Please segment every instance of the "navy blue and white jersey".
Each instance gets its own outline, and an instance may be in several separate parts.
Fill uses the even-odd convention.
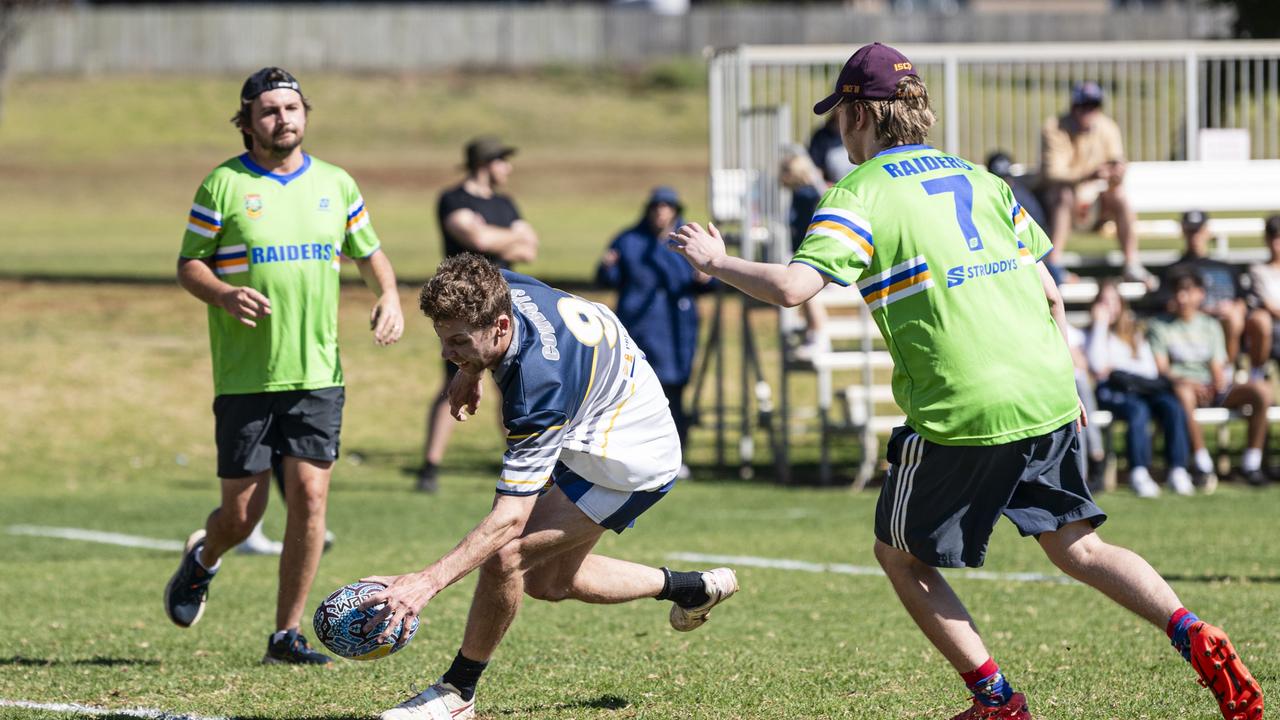
[[[503,269],[502,274],[509,284],[514,312],[512,344],[494,373],[502,395],[502,410],[508,444],[497,492],[510,495],[537,494],[547,483],[558,461],[594,484],[621,491],[650,491],[671,482],[682,463],[677,431],[659,381],[644,355],[609,308],[551,287],[530,277]]]

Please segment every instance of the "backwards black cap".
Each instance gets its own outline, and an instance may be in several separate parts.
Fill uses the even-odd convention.
[[[264,92],[277,89],[291,89],[301,94],[300,86],[296,78],[284,69],[276,67],[265,67],[249,76],[242,86],[241,97],[242,102],[250,102]]]

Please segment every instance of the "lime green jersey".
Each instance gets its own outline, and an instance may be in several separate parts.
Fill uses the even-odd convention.
[[[944,445],[996,445],[1047,433],[1078,417],[1071,355],[1049,311],[1036,262],[1051,250],[1047,236],[1014,199],[1010,187],[999,178],[961,159],[921,144],[892,147],[857,167],[824,195],[793,262],[808,264],[841,285],[857,285],[874,318],[894,360],[892,383],[895,400],[906,413],[908,424],[925,439]]]
[[[305,154],[302,167],[288,175],[271,174],[245,154],[227,161],[212,171],[197,190],[183,239],[181,257],[209,260],[218,276],[228,284],[253,287],[271,301],[271,314],[256,319],[256,327],[247,327],[220,307],[209,306],[208,317],[215,395],[317,389],[343,385],[337,340],[340,254],[360,259],[376,252],[380,245],[355,182],[344,170]]]

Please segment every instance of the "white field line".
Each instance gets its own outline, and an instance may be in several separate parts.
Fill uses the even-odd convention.
[[[184,542],[176,540],[166,540],[76,528],[22,525],[13,525],[8,528],[8,534],[65,539],[115,545],[121,546],[174,552],[183,550]]]
[[[787,570],[815,573],[828,573],[861,576],[883,576],[883,571],[877,567],[858,566],[839,563],[819,563],[790,559],[678,552],[666,554],[669,559],[700,563],[710,563],[737,566]],[[1035,573],[1003,573],[972,569],[948,571],[942,571],[953,578],[1013,582],[1035,582],[1059,584],[1074,584],[1076,581],[1064,575],[1050,575]]]
[[[82,716],[102,716],[142,718],[150,720],[231,720],[220,716],[206,716],[170,713],[164,711],[148,709],[110,709],[98,708],[76,704],[58,703],[45,703],[0,699],[0,707],[12,707],[56,713],[64,713]]]

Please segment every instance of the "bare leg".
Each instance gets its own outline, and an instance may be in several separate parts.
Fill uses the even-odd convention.
[[[453,431],[455,422],[451,416],[446,386],[436,398],[429,410],[427,417],[428,428],[424,446],[424,459],[427,464],[438,465],[443,461],[445,452]]]
[[[904,607],[925,635],[960,674],[976,669],[991,656],[987,650],[970,615],[937,569],[927,565],[908,553],[877,540],[874,548],[876,556]]]
[[[1248,420],[1248,448],[1261,449],[1265,444],[1268,428],[1266,412],[1271,403],[1272,390],[1265,381],[1254,381],[1232,387],[1223,403],[1225,407],[1234,408],[1249,405],[1253,410]]]
[[[1245,329],[1247,308],[1241,299],[1230,303],[1226,310],[1219,318],[1223,330],[1227,353],[1228,374],[1232,371],[1240,351],[1241,342]]]
[[[556,487],[537,501],[522,537],[508,544],[483,566],[468,619],[461,652],[468,659],[486,662],[497,648],[519,609],[524,594],[547,600],[577,599],[589,602],[614,603],[656,596],[663,587],[663,575],[660,570],[589,553],[605,529],[589,519]]]
[[[1198,404],[1195,394],[1195,384],[1184,381],[1175,381],[1174,390],[1183,408],[1186,417],[1190,443],[1194,453],[1204,449],[1204,439],[1199,425],[1194,416]]]
[[[1050,560],[1065,573],[1101,592],[1115,602],[1163,630],[1174,611],[1182,606],[1172,588],[1143,558],[1127,549],[1105,543],[1096,533],[1090,523],[1082,520],[1071,523],[1054,532],[1040,534],[1040,545]]]
[[[1260,369],[1264,367],[1271,354],[1273,324],[1271,314],[1267,311],[1260,308],[1249,313],[1246,321],[1245,334],[1249,348],[1250,366],[1255,369]]]
[[[269,497],[268,471],[245,478],[221,479],[221,505],[210,514],[206,522],[206,536],[201,556],[206,568],[215,565],[224,553],[247,538],[264,514]]]
[[[1141,265],[1138,254],[1138,241],[1135,230],[1136,220],[1132,207],[1122,186],[1116,186],[1102,193],[1100,197],[1104,204],[1104,212],[1116,222],[1117,235],[1125,260],[1125,267]]]
[[[1060,264],[1062,260],[1062,255],[1072,232],[1075,195],[1073,188],[1069,185],[1059,185],[1050,190],[1050,239],[1053,246],[1049,259],[1055,264]]]
[[[286,490],[287,519],[279,570],[279,582],[277,602],[277,630],[285,630],[299,626],[307,596],[313,582],[320,558],[323,552],[327,498],[332,467],[332,462],[320,462],[287,456],[283,459]]]

